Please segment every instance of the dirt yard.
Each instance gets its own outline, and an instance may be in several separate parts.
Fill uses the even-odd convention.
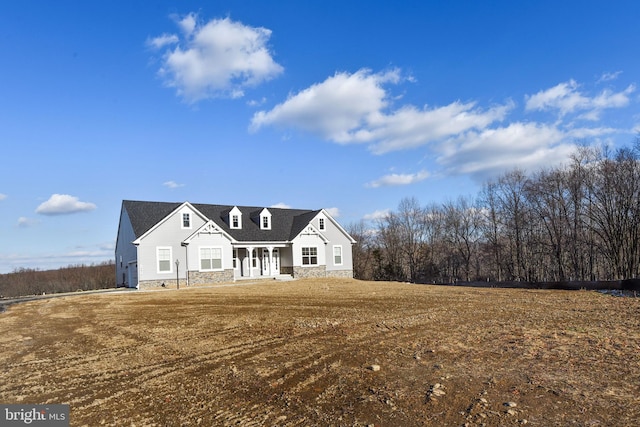
[[[205,288],[72,296],[17,304],[0,314],[0,403],[70,403],[72,426],[274,426],[516,426],[640,426],[640,298],[617,298],[588,291],[546,291],[444,287],[332,279],[258,283]]]

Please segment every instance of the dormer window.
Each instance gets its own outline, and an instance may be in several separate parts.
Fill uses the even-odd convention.
[[[271,213],[266,208],[261,211],[260,216],[260,228],[263,230],[270,230],[271,228]]]
[[[242,227],[242,214],[238,208],[234,207],[229,213],[229,224],[231,229],[241,229]]]

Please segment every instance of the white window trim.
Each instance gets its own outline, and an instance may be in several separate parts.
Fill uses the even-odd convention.
[[[233,249],[232,256],[232,261],[234,271],[239,269],[238,258],[238,249]]]
[[[318,247],[314,246],[303,246],[305,247],[301,247],[301,266],[304,267],[315,267],[320,265],[319,262],[319,252]],[[308,264],[304,264],[304,260],[305,256],[303,253],[304,249],[314,249],[316,250],[315,254],[316,262],[315,264],[311,263],[311,259],[312,255],[308,255],[310,263]]]
[[[229,227],[232,229],[242,229],[242,212],[236,207],[234,207],[229,213]],[[234,227],[233,220],[234,216],[237,216],[238,221],[238,225]]]
[[[198,271],[202,272],[223,271],[224,269],[224,264],[223,257],[224,259],[223,251],[222,247],[218,246],[201,246],[198,250]],[[212,249],[210,250],[216,249],[220,250],[220,262],[221,268],[202,269],[202,249]],[[214,257],[209,259],[215,259]]]
[[[333,252],[332,254],[333,258],[333,262],[335,266],[342,266],[344,262],[343,248],[342,245],[334,245],[333,248]],[[335,252],[336,248],[340,248],[340,263],[337,263],[335,262],[336,254]]]
[[[260,214],[260,223],[259,225],[261,230],[271,230],[271,226],[272,222],[271,223],[272,215],[265,207]],[[265,227],[265,219],[267,224]]]
[[[318,229],[321,231],[325,231],[326,229],[326,218],[324,217],[319,217],[318,220]]]
[[[170,246],[160,246],[156,247],[156,265],[157,273],[160,274],[172,274],[173,272],[173,263],[174,263],[172,251],[173,248]],[[159,255],[161,250],[169,250],[169,269],[168,271],[160,269],[160,257]]]
[[[184,229],[192,229],[192,216],[190,212],[182,212],[180,215],[181,228]],[[184,215],[188,215],[189,225],[190,226],[186,227],[184,225]]]

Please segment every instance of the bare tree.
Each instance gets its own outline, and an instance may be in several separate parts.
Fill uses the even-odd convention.
[[[375,231],[366,221],[362,220],[347,226],[347,231],[356,241],[352,248],[354,278],[364,280],[373,280],[374,276],[373,271],[373,261],[374,239]]]
[[[636,156],[630,149],[621,149],[613,156],[605,152],[599,162],[595,174],[589,182],[589,188],[590,206],[589,217],[593,225],[593,231],[597,235],[600,248],[606,257],[611,267],[610,278],[621,279],[634,277],[638,276],[638,245],[640,213],[640,170]]]
[[[503,222],[505,235],[508,244],[506,248],[510,261],[507,266],[512,278],[516,280],[527,279],[527,261],[525,255],[525,229],[529,215],[529,211],[525,194],[525,187],[527,183],[527,178],[525,174],[522,170],[516,169],[507,173],[500,178],[497,183],[496,193],[498,205]]]
[[[449,202],[444,205],[445,228],[444,235],[447,242],[455,252],[461,263],[464,275],[464,280],[470,281],[472,273],[472,259],[478,257],[478,243],[481,237],[483,217],[480,209],[469,201],[469,199],[464,197],[460,197],[454,202]],[[476,271],[474,275],[478,276],[480,272]]]

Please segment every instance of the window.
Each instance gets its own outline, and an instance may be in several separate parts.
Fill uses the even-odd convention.
[[[172,249],[169,247],[158,247],[157,250],[158,273],[167,273],[172,271],[171,264],[172,266]]]
[[[325,230],[325,219],[323,218],[319,218],[319,229],[321,230]]]
[[[342,246],[335,246],[333,247],[334,265],[342,265]]]
[[[182,228],[191,228],[190,219],[190,213],[183,213],[182,216]]]
[[[253,249],[251,254],[252,258],[252,265],[254,268],[257,267],[257,254],[255,249]]]
[[[201,271],[205,271],[218,270],[222,269],[222,252],[221,248],[209,247],[200,248],[200,267]]]
[[[234,206],[230,211],[228,216],[229,220],[229,224],[231,229],[241,229],[242,227],[242,213],[238,207]]]
[[[264,230],[270,230],[271,228],[271,214],[268,210],[268,209],[264,208],[260,213],[260,220],[259,224],[261,229]]]
[[[233,264],[233,268],[236,269],[237,269],[237,249],[234,249],[233,252],[233,258],[232,260]]]
[[[302,264],[305,265],[316,265],[318,264],[317,255],[317,248],[315,247],[303,247],[302,250]]]

